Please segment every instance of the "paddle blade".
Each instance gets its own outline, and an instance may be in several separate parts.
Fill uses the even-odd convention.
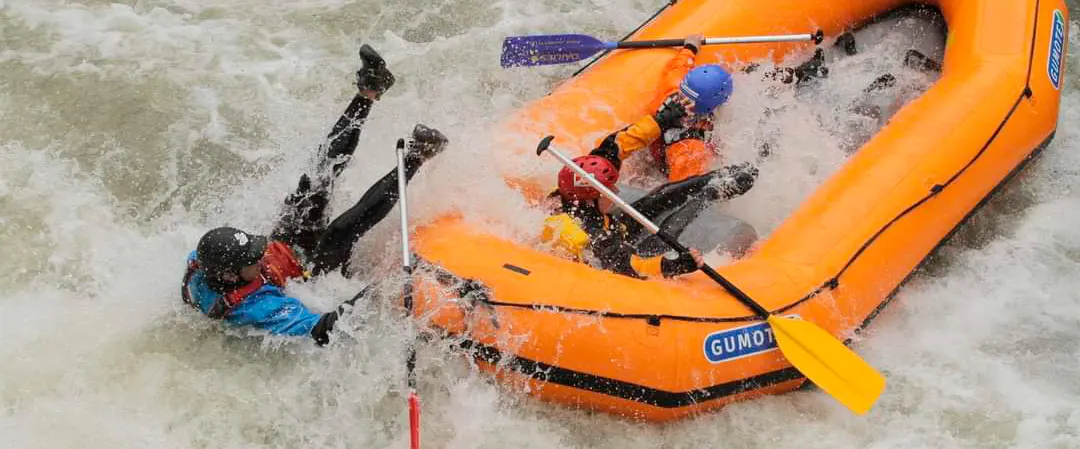
[[[768,321],[771,325],[780,350],[790,363],[816,385],[854,412],[861,415],[868,412],[884,390],[886,382],[883,376],[843,343],[816,325],[798,318],[770,315]]]
[[[548,35],[516,36],[508,37],[504,40],[501,61],[502,67],[552,65],[573,62],[585,59],[610,46],[590,36],[577,34],[564,34],[562,35]]]

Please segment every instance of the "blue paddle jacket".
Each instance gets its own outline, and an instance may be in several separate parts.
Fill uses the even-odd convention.
[[[239,326],[252,326],[278,335],[299,336],[310,336],[322,316],[309,310],[300,300],[289,296],[280,288],[269,283],[265,283],[252,293],[246,296],[222,317],[225,322]],[[182,287],[188,292],[192,304],[204,314],[209,315],[211,309],[222,295],[210,289],[206,281],[205,271],[196,269]],[[196,253],[192,251],[187,258],[189,266],[195,259]]]

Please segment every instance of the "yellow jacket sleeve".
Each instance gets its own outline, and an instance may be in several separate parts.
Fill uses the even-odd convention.
[[[660,137],[661,131],[659,126],[652,115],[647,115],[623,130],[616,133],[615,142],[619,149],[619,156],[620,160],[624,160],[635,152],[650,145],[654,141]]]
[[[597,148],[593,153],[612,159],[617,153],[618,161],[623,160],[635,152],[646,147],[661,136],[661,129],[652,115],[669,95],[678,90],[679,85],[685,76],[695,66],[695,56],[692,50],[686,49],[681,49],[665,68],[665,73],[657,96],[648,103],[647,110],[654,111],[624,129],[608,135],[598,143]]]

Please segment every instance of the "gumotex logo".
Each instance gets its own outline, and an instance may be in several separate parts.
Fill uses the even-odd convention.
[[[704,341],[704,354],[707,360],[712,363],[719,363],[733,360],[770,351],[777,349],[777,343],[771,327],[767,322],[754,324],[715,332],[707,335]]]
[[[1048,55],[1048,76],[1054,88],[1059,90],[1061,86],[1062,57],[1064,52],[1065,24],[1063,13],[1059,10],[1054,10],[1051,31],[1050,45]]]

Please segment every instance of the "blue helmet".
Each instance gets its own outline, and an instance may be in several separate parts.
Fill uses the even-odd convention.
[[[683,80],[679,88],[681,93],[695,102],[692,111],[697,114],[711,114],[715,108],[725,103],[733,92],[733,80],[730,74],[719,65],[711,64],[697,67],[688,73]]]

